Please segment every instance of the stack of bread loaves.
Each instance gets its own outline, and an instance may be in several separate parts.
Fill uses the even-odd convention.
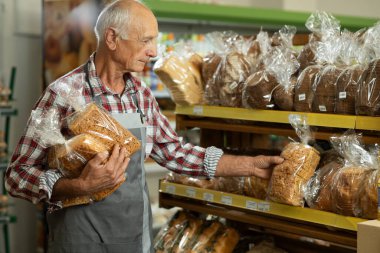
[[[58,168],[66,177],[78,177],[81,173],[88,160],[92,159],[97,153],[106,151],[111,152],[115,144],[119,145],[126,148],[129,155],[131,155],[139,149],[141,145],[138,139],[134,136],[126,129],[119,124],[114,118],[105,111],[100,108],[94,103],[90,103],[81,110],[70,115],[67,120],[69,129],[74,136],[63,144],[53,146],[49,149],[48,158],[48,163],[51,168]],[[108,196],[118,188],[121,183],[115,187],[99,192],[91,196],[83,196],[71,199],[67,199],[63,201],[63,206],[69,206],[89,203],[92,201],[98,201],[103,199]]]
[[[181,105],[188,105],[201,104],[203,100],[203,95],[204,91],[202,78],[201,77],[202,57],[197,54],[193,54],[188,58],[180,57],[173,54],[167,57],[159,59],[154,66],[154,71],[169,90],[175,103]]]

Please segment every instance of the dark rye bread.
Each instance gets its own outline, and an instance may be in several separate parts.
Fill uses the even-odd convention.
[[[246,81],[245,85],[243,89],[243,105],[245,108],[260,109],[273,109],[275,105],[274,106],[273,98],[272,94],[274,90],[278,85],[278,83],[275,77],[266,71],[258,71],[249,76]]]
[[[307,43],[302,49],[297,58],[297,59],[300,64],[300,71],[304,70],[305,69],[309,66],[314,65],[316,64],[315,57],[314,47],[313,44]]]
[[[350,66],[344,69],[339,76],[337,82],[336,99],[337,97],[336,106],[336,113],[341,114],[348,114],[355,115],[355,99],[357,91],[359,87],[358,83],[364,71],[363,65],[353,65],[355,66]]]
[[[365,70],[359,82],[359,88],[356,99],[356,114],[360,115],[364,115],[375,116],[380,115],[380,59],[372,61]]]
[[[238,52],[232,52],[227,54],[225,58],[221,61],[221,63],[217,78],[220,80],[217,82],[221,84],[220,93],[220,103],[222,106],[237,107],[242,107],[242,90],[244,82],[248,76],[250,72],[250,65],[246,59],[244,55]]]
[[[290,80],[290,84],[289,86],[285,88],[286,87],[282,85],[278,85],[274,91],[273,94],[274,103],[279,109],[287,111],[292,111],[294,107],[294,88],[298,79],[294,76],[292,76]]]
[[[312,108],[313,112],[324,113],[334,113],[336,104],[336,83],[339,76],[342,70],[333,65],[326,65],[320,71],[315,83],[313,87],[314,93]]]
[[[219,72],[219,65],[222,59],[222,57],[214,53],[208,55],[203,58],[202,69],[202,76],[203,82],[205,86],[205,100],[206,104],[213,105],[219,105],[219,95],[220,85],[218,84],[218,80],[216,77],[217,72]]]
[[[313,85],[322,66],[318,65],[312,65],[303,70],[298,77],[294,92],[294,108],[296,111],[307,112],[312,112],[312,105],[314,94],[313,89]]]
[[[102,109],[98,107],[95,103],[90,103],[82,110],[76,112],[68,117],[68,126],[70,131],[75,135],[83,134],[85,133],[89,134],[96,139],[106,146],[108,151],[111,151],[115,144],[119,144],[121,147],[125,147],[130,156],[131,155],[140,149],[141,145],[138,139],[129,131],[120,125],[112,116]]]

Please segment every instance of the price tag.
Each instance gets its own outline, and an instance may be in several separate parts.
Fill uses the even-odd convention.
[[[171,194],[175,194],[176,190],[176,187],[172,185],[167,185],[166,188],[166,192]]]
[[[270,204],[267,202],[260,202],[258,205],[258,209],[259,211],[268,212],[270,209]]]
[[[186,196],[193,198],[195,198],[196,194],[196,190],[192,188],[187,188],[186,191]]]
[[[230,90],[234,90],[236,87],[237,89],[238,83],[236,82],[234,82],[230,84],[229,87]]]
[[[221,202],[224,204],[228,205],[232,205],[232,197],[228,196],[222,196],[221,198]]]
[[[322,112],[326,112],[327,111],[326,106],[322,105],[319,105],[319,110]]]
[[[194,106],[193,109],[193,113],[196,115],[203,115],[203,106]]]
[[[246,208],[249,209],[253,210],[257,210],[257,203],[254,201],[247,200],[246,203]]]
[[[339,99],[345,99],[347,96],[346,92],[339,92]]]
[[[306,95],[304,94],[299,94],[298,97],[299,101],[304,101],[306,99]]]
[[[207,201],[213,202],[214,198],[214,194],[210,193],[207,193],[207,192],[203,194],[203,199]]]

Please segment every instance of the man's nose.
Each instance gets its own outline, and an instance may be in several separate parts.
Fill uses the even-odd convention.
[[[146,55],[150,57],[151,58],[153,58],[157,56],[157,45],[156,43],[152,43],[148,48],[146,52]]]

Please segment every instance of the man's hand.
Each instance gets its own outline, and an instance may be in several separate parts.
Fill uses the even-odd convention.
[[[62,178],[57,181],[54,186],[52,200],[61,200],[74,197],[91,195],[102,190],[112,188],[121,182],[125,180],[125,171],[130,160],[129,155],[125,148],[120,148],[119,144],[114,146],[111,156],[109,156],[108,152],[99,153],[87,163],[81,174],[78,178],[71,179],[67,178]]]
[[[279,164],[280,164],[285,160],[279,156],[263,156],[263,155],[252,157],[247,156],[243,156],[223,155],[219,161],[216,170],[215,176],[255,176],[266,179],[270,178],[274,167]]]

